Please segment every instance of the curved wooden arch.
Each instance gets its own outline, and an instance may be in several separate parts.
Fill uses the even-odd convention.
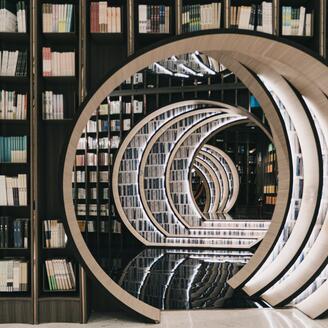
[[[232,176],[233,186],[233,191],[227,202],[225,210],[225,212],[229,212],[230,210],[234,205],[237,199],[239,191],[239,175],[236,167],[234,163],[230,157],[222,150],[218,148],[208,144],[205,144],[202,148],[203,151],[207,151],[209,152],[213,155],[217,154],[223,158],[225,160],[230,171]]]
[[[221,164],[217,159],[216,157],[211,154],[201,150],[201,151],[197,153],[196,158],[198,158],[198,155],[202,155],[209,160],[210,164],[211,162],[217,170],[217,174],[218,178],[221,177],[222,184],[221,191],[221,199],[218,207],[213,211],[218,212],[225,212],[225,208],[228,200],[229,192],[229,183],[228,178],[226,174],[226,172]]]
[[[208,210],[211,213],[215,212],[215,207],[216,209],[219,205],[220,201],[220,193],[221,189],[219,181],[217,174],[211,166],[205,161],[201,158],[196,157],[195,165],[203,174],[207,180],[208,185],[209,184],[211,192],[211,199],[210,206]],[[211,183],[213,184],[213,188],[211,188]]]
[[[212,34],[208,33],[186,38],[181,38],[168,44],[159,47],[132,59],[122,68],[114,72],[111,76],[84,104],[82,113],[76,120],[75,126],[69,139],[65,156],[62,180],[63,188],[63,197],[67,221],[68,232],[80,254],[85,267],[113,296],[120,300],[129,308],[154,321],[160,321],[160,311],[136,299],[121,289],[101,268],[88,249],[79,230],[75,214],[71,190],[71,174],[74,162],[75,150],[82,131],[93,111],[100,105],[102,101],[112,90],[135,72],[152,63],[168,57],[173,53],[177,55],[194,51],[210,51],[225,50],[235,53],[245,53],[252,54],[252,57],[261,56],[261,60],[271,69],[286,77],[303,95],[314,101],[317,93],[319,96],[316,105],[320,102],[322,107],[317,108],[318,112],[324,117],[324,123],[328,122],[325,116],[325,102],[322,97],[323,93],[328,94],[328,70],[326,65],[308,54],[290,45],[266,37],[234,33],[228,33]],[[266,244],[269,249],[272,245],[271,241],[277,237],[273,234],[267,234],[263,240],[262,245]],[[285,144],[282,140],[284,136],[278,134],[279,142],[275,141],[277,152],[279,147]],[[279,186],[279,191],[285,191],[285,199],[288,194],[286,183]],[[311,315],[312,311],[311,307],[304,306],[302,310]],[[320,293],[324,284],[313,297],[317,300],[321,298]],[[279,168],[280,174],[288,171],[288,165]],[[284,207],[281,196],[276,208]],[[249,278],[245,271],[242,276],[244,281]],[[273,226],[278,225],[278,219],[273,221]],[[266,255],[257,253],[258,258]],[[275,59],[275,68],[271,63]],[[284,157],[284,150],[282,146],[281,151]],[[265,252],[263,246],[261,252]],[[311,88],[316,90],[311,92]],[[321,314],[317,311],[316,315]],[[286,179],[288,180],[288,173]]]

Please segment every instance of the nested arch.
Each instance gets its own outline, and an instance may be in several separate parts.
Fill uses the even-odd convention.
[[[255,58],[265,65],[269,71],[276,72],[289,80],[307,99],[316,110],[316,115],[324,127],[328,122],[325,112],[327,98],[323,95],[328,93],[328,70],[326,65],[310,55],[292,46],[266,37],[233,33],[209,34],[204,34],[186,38],[182,38],[149,51],[131,59],[124,67],[114,72],[104,83],[84,104],[81,114],[76,120],[74,128],[69,139],[65,155],[62,181],[63,185],[63,196],[67,221],[68,231],[74,242],[88,271],[113,295],[128,307],[146,317],[156,321],[160,320],[160,311],[136,299],[115,284],[101,268],[92,255],[81,236],[74,209],[70,182],[74,161],[75,149],[83,129],[92,113],[101,103],[103,99],[121,83],[135,72],[154,62],[170,56],[174,53],[178,55],[196,50],[203,51],[228,51],[236,57],[236,54],[248,54],[248,61],[243,61],[243,65],[253,65]],[[289,163],[286,144],[283,131],[277,118],[270,108],[270,104],[264,101],[262,108],[267,111],[266,115],[269,119],[272,129],[278,154],[280,178],[278,199],[272,226],[269,230],[255,256],[257,260],[251,261],[246,265],[242,275],[235,279],[236,285],[245,280],[258,269],[277,238],[286,208],[289,191]],[[324,284],[318,291],[317,295],[313,294],[312,304],[321,299],[321,305],[313,316],[320,315],[327,307],[319,292],[328,287]],[[304,303],[302,310],[309,314],[313,313],[311,307]],[[258,87],[250,78],[246,78],[246,86]],[[321,265],[319,260],[314,266],[319,269]],[[263,91],[258,92],[265,98]],[[327,128],[323,129],[325,136]]]

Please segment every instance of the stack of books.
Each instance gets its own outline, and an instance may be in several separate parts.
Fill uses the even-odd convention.
[[[20,260],[0,260],[0,292],[11,292],[28,291],[28,265],[26,261]]]
[[[43,226],[45,245],[46,248],[64,248],[66,244],[66,236],[64,228],[63,223],[58,221],[59,220],[44,220],[43,222]]]
[[[56,4],[44,3],[42,6],[42,27],[44,33],[51,33],[55,32],[59,33],[72,32],[73,28],[72,26],[73,10],[73,4]]]
[[[15,91],[0,90],[0,120],[25,120],[27,117],[27,94],[19,94]]]
[[[272,6],[272,2],[267,2],[263,1],[258,7],[257,15],[257,25],[256,30],[260,32],[268,33],[269,34],[273,34],[273,23]]]
[[[254,4],[251,6],[231,6],[231,26],[240,29],[254,30],[256,21],[255,22],[256,12],[256,5]]]
[[[0,51],[0,69],[1,67],[0,74],[2,76],[27,76],[27,52],[25,51],[17,51],[19,50],[14,51],[2,50],[4,51]]]
[[[63,291],[74,290],[76,286],[75,274],[73,269],[72,262],[68,261],[65,259],[52,259],[50,260],[46,260],[45,262],[49,288],[50,291]]]
[[[167,34],[170,33],[170,7],[163,5],[138,5],[139,29],[139,33],[163,33]]]
[[[42,93],[42,118],[45,120],[60,119],[64,119],[64,98],[63,94],[54,94],[53,91],[46,91]]]
[[[18,176],[11,177],[0,175],[0,206],[27,206],[27,178],[26,174],[18,174]]]
[[[6,137],[0,136],[0,163],[26,163],[27,159],[27,136],[14,136]]]
[[[51,48],[44,47],[42,51],[43,65],[43,76],[75,76],[75,52],[52,52]]]
[[[12,0],[0,0],[0,32],[13,32],[26,33],[26,16],[25,1],[18,1],[16,2]]]
[[[91,2],[90,7],[90,15],[91,19],[90,24],[90,29],[91,33],[121,33],[121,7],[114,7],[108,6],[107,1],[100,1],[98,2]]]
[[[294,8],[290,6],[282,6],[282,35],[306,36],[312,36],[312,13],[306,13],[306,8],[304,7]]]
[[[21,218],[13,219],[7,216],[2,216],[0,219],[0,248],[28,248],[29,221],[29,219],[25,218]]]
[[[201,5],[199,4],[189,5],[183,6],[182,17],[182,31],[183,33],[209,29],[217,29],[221,27],[221,2],[217,3],[213,2],[213,3]]]

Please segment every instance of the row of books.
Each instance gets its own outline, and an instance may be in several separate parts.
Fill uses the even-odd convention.
[[[6,216],[0,216],[0,248],[28,248],[29,224],[29,219],[25,218],[18,218],[14,219],[10,217]]]
[[[91,166],[96,166],[97,164],[103,166],[109,166],[108,153],[99,153],[98,155],[93,153],[88,153],[86,154],[80,155],[76,155],[76,165],[78,166],[82,166],[86,165]]]
[[[88,138],[83,137],[79,139],[79,141],[77,147],[78,150],[82,150],[86,149],[90,150],[103,149],[108,149],[108,141],[109,143],[108,137],[99,138],[87,137]]]
[[[28,291],[28,263],[23,260],[10,259],[12,260],[0,260],[0,292],[13,292]]]
[[[26,23],[26,10],[24,1],[18,1],[16,2],[12,0],[0,0],[0,32],[12,32],[25,33],[27,24]]]
[[[121,33],[121,7],[116,7],[108,6],[107,1],[100,1],[98,2],[91,2],[90,7],[90,29],[91,33]]]
[[[163,33],[167,34],[170,33],[170,7],[163,5],[139,5],[138,8],[139,29],[139,33]]]
[[[22,77],[27,76],[27,51],[21,51],[17,50],[13,51],[3,50],[4,51],[0,51],[0,69],[1,67],[0,75],[3,76],[13,76]]]
[[[201,5],[199,4],[189,5],[183,6],[182,13],[182,31],[183,33],[209,29],[217,29],[221,27],[221,2],[217,3],[213,2],[213,3]]]
[[[278,197],[274,196],[265,196],[265,204],[271,205],[275,205],[276,203],[276,198]]]
[[[53,51],[48,47],[44,47],[42,50],[42,56],[43,60],[42,64],[43,70],[43,76],[75,76],[75,55],[74,51],[72,52],[59,52]]]
[[[135,99],[131,102],[124,102],[120,100],[115,101],[113,100],[109,100],[108,105],[108,107],[104,107],[108,104],[102,104],[99,109],[99,114],[101,114],[105,115],[109,113],[110,115],[121,114],[132,114],[130,113],[138,114],[143,113],[143,101],[140,101]],[[109,112],[108,110],[109,107]]]
[[[74,290],[76,287],[75,273],[74,272],[72,262],[65,259],[51,259],[45,261],[46,271],[47,276],[48,280],[48,286],[50,291],[65,290]]]
[[[2,89],[0,92],[0,120],[25,120],[27,117],[27,94],[21,94],[14,91],[10,91]]]
[[[26,174],[18,174],[18,176],[8,177],[10,176],[0,175],[0,206],[27,206],[27,178]]]
[[[307,13],[306,8],[302,6],[298,8],[294,8],[290,6],[282,6],[282,35],[310,36],[312,35],[312,13]]]
[[[0,163],[26,163],[27,159],[27,136],[12,136],[8,137],[0,136]]]
[[[111,131],[121,131],[121,121],[116,119],[112,120],[111,119],[110,122]],[[131,129],[131,119],[123,119],[122,122],[122,127],[123,131],[127,131]]]
[[[275,163],[271,162],[265,166],[265,173],[273,173],[274,171],[274,164]]]
[[[43,32],[48,33],[57,32],[59,33],[72,32],[73,28],[73,4],[61,4],[44,3],[42,6],[42,26]]]
[[[91,216],[96,216],[99,214],[100,216],[104,216],[108,217],[109,213],[108,206],[108,204],[100,204],[99,209],[97,204],[87,204],[83,203],[85,204],[77,204],[76,208],[76,212],[78,216],[85,216],[87,213],[87,206],[88,208],[88,215]]]
[[[230,9],[231,18],[230,23],[231,27],[236,27],[240,29],[255,30],[271,34],[273,33],[272,5],[272,2],[263,2],[259,5],[252,4],[251,6],[231,6]]]
[[[98,171],[100,172],[94,171],[89,171],[89,178],[88,182],[91,183],[96,183],[97,181],[99,182],[108,184],[109,182],[109,173],[106,169],[106,171]],[[85,183],[85,171],[77,170],[76,171],[72,173],[72,182],[83,183]]]
[[[265,158],[265,162],[267,163],[274,162],[276,159],[276,153],[274,150],[269,152],[267,157]]]
[[[44,243],[44,247],[49,248],[65,248],[67,239],[64,228],[63,223],[58,220],[44,220],[43,223]]]
[[[81,232],[83,233],[87,231],[88,232],[96,232],[95,224],[95,220],[78,220],[79,227]],[[122,228],[121,224],[122,223],[117,220],[113,219],[112,222],[112,228],[111,232],[118,234],[122,233]],[[108,232],[108,221],[102,221],[104,220],[100,221],[99,231],[105,233],[103,232]]]
[[[64,119],[64,95],[62,94],[56,94],[52,91],[46,91],[42,93],[42,118],[45,120],[60,119]]]
[[[270,194],[275,193],[277,192],[277,186],[272,184],[270,185],[266,185],[263,187],[263,191],[265,194],[272,193]]]

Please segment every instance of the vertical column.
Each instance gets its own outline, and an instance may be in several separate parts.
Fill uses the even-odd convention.
[[[181,33],[181,29],[182,23],[181,25],[182,11],[182,0],[175,0],[175,27],[176,35],[180,35]]]
[[[30,154],[31,166],[30,170],[31,174],[30,180],[31,184],[30,198],[31,208],[31,229],[30,233],[32,253],[31,262],[31,294],[33,306],[33,320],[34,324],[38,323],[38,276],[39,278],[38,269],[38,260],[39,256],[38,247],[39,242],[38,237],[39,226],[38,209],[38,202],[37,197],[38,193],[37,189],[38,165],[37,166],[38,150],[37,144],[38,136],[38,131],[37,100],[37,92],[38,88],[37,79],[38,74],[37,55],[37,0],[32,0],[31,7],[32,14],[30,16],[31,19],[30,24],[30,93],[29,97],[30,125],[30,134],[31,138],[30,143]]]
[[[79,66],[80,71],[78,85],[78,104],[80,105],[86,97],[87,93],[85,74],[86,72],[86,28],[87,10],[87,6],[86,1],[80,1],[79,4]],[[83,267],[79,265],[80,289],[80,299],[81,323],[87,323],[87,310],[86,275]],[[86,173],[85,178],[85,184],[87,179]],[[85,136],[87,140],[87,135],[85,132]]]
[[[230,0],[225,0],[223,1],[224,9],[224,28],[227,28],[228,29],[230,25],[230,4],[231,4]]]
[[[320,0],[320,17],[319,22],[320,20],[319,35],[319,53],[321,57],[327,58],[327,8],[327,0]]]
[[[273,14],[273,34],[275,35],[279,35],[279,28],[280,16],[280,12],[279,8],[280,4],[279,0],[273,0]]]
[[[128,56],[132,55],[134,52],[134,0],[127,0],[127,43],[128,41],[127,48]]]

